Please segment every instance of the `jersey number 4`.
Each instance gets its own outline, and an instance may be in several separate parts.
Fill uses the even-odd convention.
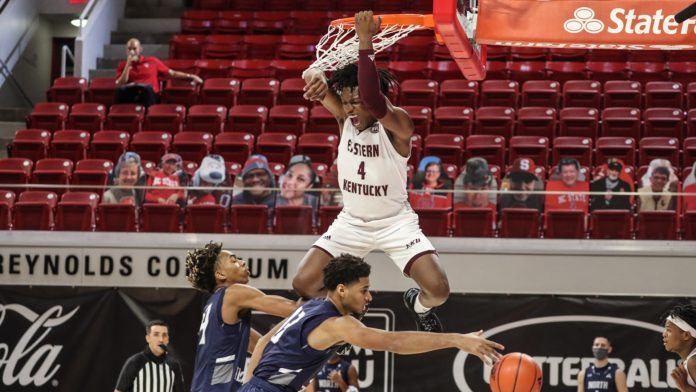
[[[366,179],[365,178],[366,173],[365,170],[365,162],[363,161],[361,161],[359,165],[357,173],[360,175],[362,180]]]
[[[209,320],[210,313],[212,304],[210,304],[205,307],[202,318],[201,324],[199,330],[199,335],[200,339],[199,341],[199,345],[204,345],[205,343],[205,333]]]

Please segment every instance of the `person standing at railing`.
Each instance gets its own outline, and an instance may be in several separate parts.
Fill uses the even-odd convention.
[[[187,79],[199,84],[203,83],[202,79],[194,74],[177,71],[170,68],[157,58],[153,56],[142,56],[142,47],[139,40],[131,37],[126,44],[127,54],[126,60],[120,62],[117,69],[117,79],[115,83],[119,86],[116,90],[114,103],[137,103],[148,107],[159,102],[160,83],[158,78],[165,77],[176,79]]]

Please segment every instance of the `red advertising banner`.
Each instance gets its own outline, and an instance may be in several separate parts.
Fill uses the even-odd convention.
[[[674,15],[690,4],[691,0],[663,0],[659,1],[633,0],[620,1],[612,0],[552,0],[548,1],[534,0],[480,0],[478,13],[476,39],[478,44],[572,48],[629,49],[635,50],[650,49],[675,50],[696,48],[696,19],[689,19],[680,24],[675,21]]]

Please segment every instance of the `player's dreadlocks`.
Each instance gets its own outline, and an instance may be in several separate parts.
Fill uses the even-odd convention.
[[[222,243],[210,242],[202,248],[195,249],[192,251],[187,252],[186,265],[186,273],[187,279],[194,288],[206,292],[213,293],[216,285],[215,276],[215,269],[219,255],[222,250]]]
[[[333,72],[332,77],[327,81],[328,86],[339,94],[345,88],[353,88],[358,86],[358,66],[356,62],[345,66]],[[385,95],[388,94],[390,87],[398,88],[398,82],[392,73],[384,69],[379,69],[378,74],[381,92]]]

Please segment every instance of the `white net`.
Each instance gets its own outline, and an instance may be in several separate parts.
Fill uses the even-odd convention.
[[[330,71],[338,69],[346,65],[357,61],[359,44],[358,38],[353,24],[345,25],[339,24],[329,26],[327,34],[322,37],[316,47],[316,54],[317,60],[309,67],[319,69],[323,71]],[[373,46],[375,54],[392,45],[415,30],[427,28],[425,26],[419,25],[392,24],[383,26],[378,34],[373,37]]]

